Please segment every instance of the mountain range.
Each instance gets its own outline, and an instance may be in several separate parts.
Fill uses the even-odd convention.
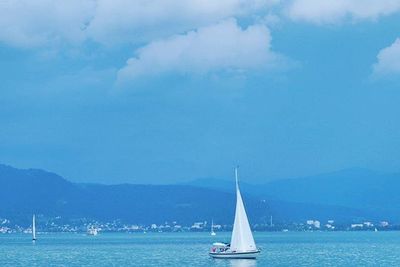
[[[231,193],[187,185],[144,185],[122,184],[117,185],[83,184],[69,182],[57,174],[37,169],[18,169],[4,165],[0,165],[0,218],[11,218],[24,219],[29,221],[32,213],[43,214],[48,217],[57,216],[70,219],[85,218],[106,221],[119,220],[140,224],[161,223],[175,221],[184,224],[213,219],[217,221],[229,223],[233,217],[235,196]],[[250,214],[257,218],[266,212],[266,205],[255,198],[246,199]]]
[[[264,184],[260,184],[256,185],[244,183],[241,184],[242,191],[247,194],[261,198],[271,199],[293,203],[313,204],[325,206],[350,208],[353,211],[357,211],[371,219],[385,219],[400,222],[400,174],[379,172],[358,168],[353,168],[344,170],[312,176],[288,179],[275,180]],[[231,191],[233,187],[231,182],[218,179],[198,179],[187,184],[194,186],[217,189],[223,191]]]
[[[234,182],[217,179],[201,179],[184,184],[162,185],[143,185],[127,184],[111,185],[72,183],[57,174],[37,169],[17,169],[10,166],[0,164],[0,218],[8,218],[28,222],[32,213],[42,214],[46,216],[60,216],[66,220],[83,218],[107,221],[116,220],[141,224],[159,223],[176,221],[185,224],[212,219],[222,224],[231,224],[233,220],[235,200]],[[399,195],[395,193],[400,184],[399,175],[379,173],[360,169],[353,169],[310,177],[274,181],[259,185],[255,185],[241,182],[242,193],[251,223],[266,223],[272,215],[277,222],[298,222],[310,219],[326,220],[331,219],[344,222],[366,220],[378,220],[383,219],[395,221],[400,220]]]

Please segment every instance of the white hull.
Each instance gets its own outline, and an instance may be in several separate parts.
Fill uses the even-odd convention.
[[[230,252],[226,252],[216,253],[210,252],[209,255],[214,258],[234,259],[256,259],[257,255],[260,253],[259,249],[258,251],[248,252],[238,252],[234,253]]]

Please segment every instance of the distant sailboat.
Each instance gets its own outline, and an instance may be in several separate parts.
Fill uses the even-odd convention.
[[[36,227],[35,218],[35,214],[33,214],[32,223],[32,240],[35,241],[36,241]]]
[[[96,236],[98,233],[98,229],[92,226],[91,227],[87,229],[87,235],[89,235]]]
[[[216,236],[216,234],[214,230],[214,226],[213,221],[212,219],[211,226],[211,236]]]
[[[231,239],[231,243],[229,244],[219,242],[214,244],[209,253],[211,257],[216,258],[226,258],[249,259],[255,259],[260,251],[256,246],[250,227],[245,209],[241,195],[238,182],[238,171],[235,167],[236,191],[236,206],[235,217]]]

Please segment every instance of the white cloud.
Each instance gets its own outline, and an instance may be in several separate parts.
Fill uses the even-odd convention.
[[[341,22],[344,19],[349,18],[354,20],[371,19],[376,19],[381,16],[393,14],[394,13],[400,11],[400,0],[293,0],[287,8],[286,12],[289,17],[296,20],[302,20],[320,24],[328,23],[329,24]]]
[[[272,6],[276,7],[275,11],[284,8],[288,16],[296,20],[304,20],[317,23],[336,23],[346,18],[357,19],[373,19],[400,11],[400,0],[290,0],[286,1],[276,0],[195,0],[188,1],[178,0],[36,0],[0,0],[0,42],[15,46],[26,47],[48,46],[53,44],[62,45],[71,43],[76,44],[89,40],[109,45],[116,44],[142,44],[157,39],[162,39],[174,34],[179,34],[202,27],[209,26],[231,17],[244,18],[248,21],[254,21],[262,17],[270,25],[280,20],[271,11]]]
[[[200,27],[215,23],[232,16],[245,16],[257,11],[272,3],[276,2],[276,0],[269,0],[265,1],[261,0],[195,0],[188,1],[176,0],[138,0],[134,1],[126,0],[99,0],[97,5],[96,14],[89,27],[88,32],[91,38],[102,43],[141,42],[150,40],[154,38],[163,38],[173,34],[180,33]]]
[[[400,38],[397,38],[394,43],[390,46],[383,49],[378,53],[377,57],[378,61],[377,62],[373,67],[374,74],[377,75],[400,74]]]
[[[55,42],[59,44],[63,42],[75,43],[79,43],[86,39],[84,29],[86,24],[90,20],[95,8],[94,1],[90,0],[70,0],[66,1],[62,0],[2,0],[0,3],[0,41],[14,46],[23,47],[35,47],[49,44]]]
[[[234,19],[230,19],[211,26],[199,28],[198,30],[189,32],[183,35],[176,35],[170,38],[153,42],[141,48],[136,51],[136,56],[128,60],[126,66],[119,71],[118,76],[118,81],[122,82],[145,75],[151,75],[172,72],[183,74],[202,74],[211,72],[226,71],[240,72],[250,69],[262,68],[274,66],[279,58],[277,54],[273,53],[270,48],[271,38],[269,31],[264,25],[253,25],[243,30]]]
[[[205,26],[233,16],[249,16],[279,1],[280,0],[194,0],[190,1],[174,0],[45,0],[0,0],[0,41],[14,46],[31,47],[42,46],[57,43],[79,43],[89,39],[105,44],[126,43],[132,43],[136,44],[150,41],[155,38],[161,38]]]

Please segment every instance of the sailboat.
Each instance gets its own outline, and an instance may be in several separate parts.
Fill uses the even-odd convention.
[[[91,227],[87,229],[87,235],[89,235],[96,236],[98,233],[98,228],[93,227],[92,225]]]
[[[212,219],[211,226],[211,236],[216,236],[216,234],[214,230],[214,226],[213,221]]]
[[[32,241],[36,241],[36,227],[35,218],[35,214],[33,214],[32,223]]]
[[[236,190],[236,207],[235,216],[231,240],[230,244],[218,242],[214,243],[210,250],[209,255],[214,258],[246,259],[255,259],[260,252],[260,251],[256,246],[250,227],[245,209],[241,195],[239,187],[238,178],[238,170],[239,169],[235,168]]]

